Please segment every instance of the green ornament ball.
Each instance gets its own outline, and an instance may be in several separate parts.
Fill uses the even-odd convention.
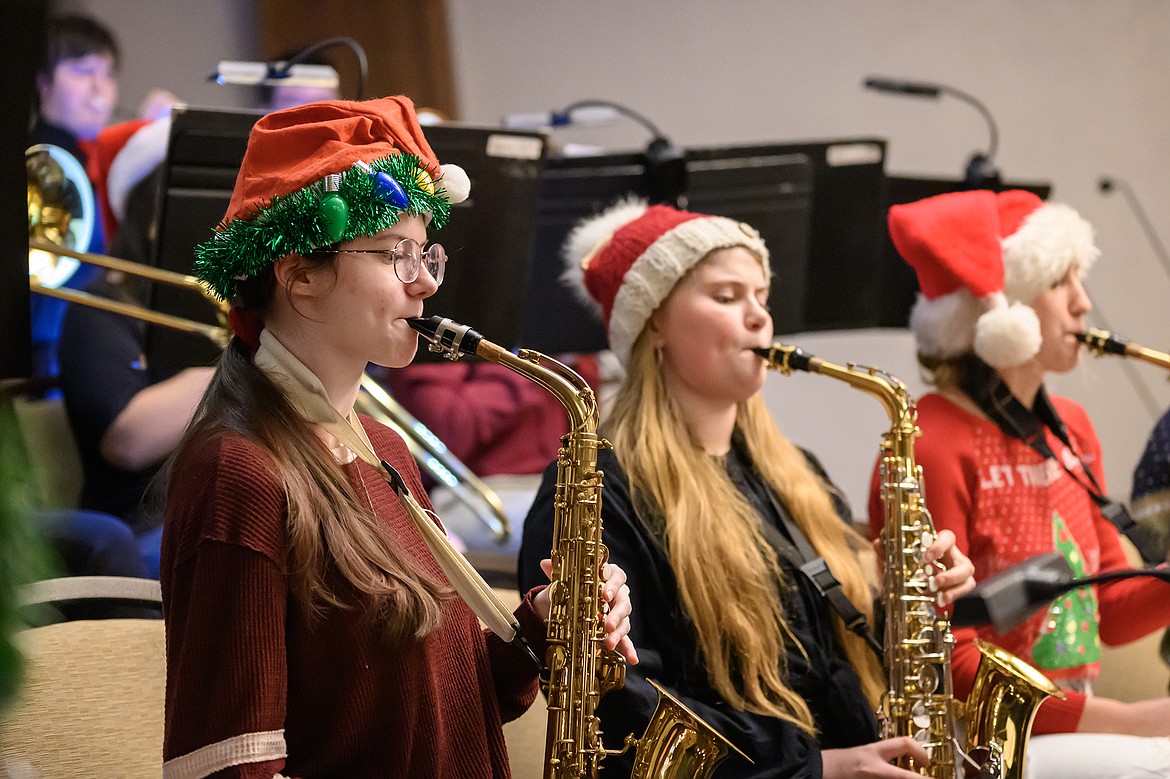
[[[340,241],[345,232],[347,226],[349,208],[344,199],[336,193],[329,193],[321,202],[319,206],[319,214],[322,220],[325,231],[332,244]]]

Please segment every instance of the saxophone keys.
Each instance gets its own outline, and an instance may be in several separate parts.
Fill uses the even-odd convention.
[[[920,702],[916,702],[911,711],[910,720],[917,729],[915,737],[918,741],[920,736],[924,735],[931,724],[932,719],[924,704]]]

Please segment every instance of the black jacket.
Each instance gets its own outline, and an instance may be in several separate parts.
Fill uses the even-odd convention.
[[[782,554],[781,560],[788,583],[781,585],[787,622],[808,654],[808,661],[789,641],[786,680],[808,702],[819,730],[818,739],[779,719],[733,710],[715,693],[700,662],[692,624],[683,613],[676,581],[662,542],[635,510],[627,479],[611,450],[599,452],[599,468],[604,472],[602,521],[610,561],[620,566],[628,576],[633,608],[630,636],[638,652],[640,664],[628,667],[625,687],[605,695],[598,708],[607,747],[618,748],[628,732],[640,737],[656,705],[656,693],[646,680],[654,678],[755,761],[754,766],[735,756],[727,758],[714,774],[721,779],[775,777],[822,777],[820,749],[855,746],[877,740],[877,726],[855,675],[834,638],[828,605]],[[521,592],[546,580],[538,564],[551,550],[556,472],[555,464],[548,469],[524,525],[518,574]],[[776,514],[784,502],[768,500],[763,483],[741,447],[736,447],[728,457],[729,475],[763,518],[787,534]],[[628,755],[604,759],[606,776],[627,776],[632,765]],[[848,512],[842,501],[838,511]]]

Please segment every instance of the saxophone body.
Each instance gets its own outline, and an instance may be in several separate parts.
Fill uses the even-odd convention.
[[[616,651],[606,648],[603,618],[608,608],[601,594],[601,573],[609,554],[603,542],[601,513],[603,473],[597,468],[597,452],[611,445],[598,435],[599,412],[594,394],[582,377],[561,363],[535,351],[521,350],[515,354],[486,340],[472,329],[438,317],[410,320],[410,324],[431,342],[430,349],[455,360],[462,354],[472,354],[506,367],[539,385],[556,397],[569,415],[570,427],[558,452],[550,595],[551,609],[547,624],[546,683],[548,714],[544,775],[546,779],[596,778],[607,751],[602,744],[600,721],[594,712],[602,696],[624,685],[625,661]],[[704,779],[730,752],[743,753],[653,681],[660,700],[642,739],[628,734],[620,753],[636,746],[633,779]]]
[[[885,551],[883,582],[885,614],[884,645],[887,685],[879,714],[885,738],[907,736],[916,739],[932,757],[925,767],[904,756],[899,766],[936,779],[970,776],[980,779],[1022,779],[1026,741],[1039,704],[1048,696],[1064,696],[1044,675],[1011,654],[985,642],[975,641],[982,655],[973,689],[966,704],[954,700],[950,660],[954,641],[947,616],[936,609],[924,554],[935,538],[935,529],[923,498],[921,469],[914,457],[914,439],[919,436],[916,405],[900,380],[872,368],[836,365],[805,354],[797,348],[778,344],[757,351],[772,368],[786,374],[796,369],[826,375],[876,397],[884,406],[892,425],[881,442],[880,491],[885,513],[882,537]]]

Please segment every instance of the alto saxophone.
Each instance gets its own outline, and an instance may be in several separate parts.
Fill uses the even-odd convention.
[[[594,710],[603,695],[624,685],[625,661],[618,653],[604,647],[605,629],[601,618],[608,608],[601,595],[601,572],[609,553],[602,540],[601,506],[603,473],[596,467],[598,450],[610,444],[597,434],[599,415],[595,397],[587,383],[567,366],[531,349],[512,353],[487,340],[470,328],[439,317],[408,320],[430,342],[429,349],[453,360],[470,353],[503,366],[536,383],[556,397],[570,417],[570,428],[558,453],[552,561],[546,659],[548,714],[544,777],[548,779],[597,777],[603,757],[636,747],[633,779],[704,779],[729,752],[744,754],[652,680],[659,694],[658,705],[642,738],[627,735],[622,750],[606,751],[601,741],[601,727]]]
[[[951,654],[954,641],[947,616],[936,609],[923,554],[933,541],[936,532],[922,495],[922,472],[914,457],[914,440],[919,434],[916,405],[901,381],[874,368],[836,365],[806,354],[798,348],[777,343],[767,349],[754,350],[774,369],[788,376],[794,369],[829,376],[880,399],[892,423],[881,444],[881,496],[885,511],[883,537],[885,552],[883,594],[885,609],[884,653],[888,684],[879,713],[884,737],[912,736],[931,756],[930,765],[918,765],[909,757],[900,758],[898,766],[938,779],[974,776],[983,779],[1019,779],[1023,776],[1026,741],[1039,704],[1049,696],[1064,698],[1063,693],[1039,671],[1006,651],[982,641],[974,641],[982,655],[973,688],[966,704],[955,701],[952,687]],[[959,723],[966,727],[960,748]]]

